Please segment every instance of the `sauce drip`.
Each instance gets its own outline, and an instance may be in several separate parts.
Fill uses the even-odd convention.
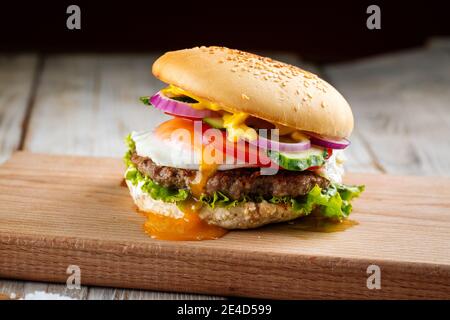
[[[147,219],[144,225],[145,232],[155,239],[180,241],[187,240],[210,240],[219,238],[226,234],[228,230],[209,224],[199,218],[198,211],[202,204],[191,200],[187,200],[179,206],[185,215],[181,218],[168,217],[160,214],[148,212],[143,213]]]
[[[218,165],[216,164],[210,164],[202,163],[200,166],[195,178],[191,183],[190,186],[190,190],[193,195],[198,199],[203,194],[205,190],[206,184],[210,177],[216,172]]]
[[[359,224],[357,221],[353,220],[346,219],[340,222],[331,220],[326,218],[325,218],[312,215],[300,218],[288,223],[289,228],[292,229],[313,232],[331,233],[334,232],[341,232]]]
[[[199,169],[194,180],[190,184],[190,190],[193,196],[198,199],[205,193],[205,188],[208,180],[214,175],[218,168],[219,164],[213,153],[211,153],[212,149],[205,146],[206,145],[201,144],[200,151],[201,153]],[[223,159],[223,155],[220,153],[218,153],[219,159]]]

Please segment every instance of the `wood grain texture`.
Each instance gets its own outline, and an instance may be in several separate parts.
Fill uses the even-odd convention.
[[[356,120],[356,129],[371,152],[377,164],[389,173],[424,175],[450,175],[450,135],[450,64],[450,54],[444,50],[420,49],[366,59],[356,62],[330,66],[324,69],[327,77],[347,99],[352,107]]]
[[[197,294],[191,294],[171,292],[162,292],[142,290],[125,289],[117,288],[91,287],[86,288],[88,293],[86,297],[82,297],[79,299],[98,300],[209,300],[224,299],[216,296],[201,295]]]
[[[377,175],[350,175],[348,182],[366,183],[367,191],[355,203],[355,211],[351,218],[360,223],[344,232],[326,233],[300,231],[290,224],[282,224],[249,231],[235,231],[218,240],[197,242],[176,242],[152,240],[141,230],[144,219],[136,213],[127,189],[121,186],[122,165],[120,160],[105,158],[61,157],[18,153],[0,169],[0,261],[0,276],[37,281],[66,282],[66,267],[73,263],[82,267],[82,284],[208,294],[276,298],[450,298],[450,179]],[[379,265],[382,271],[382,290],[368,290],[366,286],[366,267],[371,264]],[[423,197],[423,189],[428,190],[427,197]]]
[[[43,152],[57,154],[89,155],[96,156],[121,156],[124,151],[123,140],[126,135],[133,130],[148,130],[167,117],[155,109],[146,107],[138,100],[140,96],[151,95],[164,85],[151,75],[150,68],[157,55],[132,55],[128,56],[104,55],[55,55],[46,58],[45,65],[30,120],[28,132],[25,141],[24,149],[36,152]]]
[[[33,54],[22,54],[20,55],[0,55],[0,163],[4,162],[19,146],[22,132],[22,126],[26,113],[29,101],[38,58]]]
[[[0,300],[8,300],[13,298],[11,297],[19,298],[23,297],[24,288],[25,282],[20,281],[8,280],[0,280]]]

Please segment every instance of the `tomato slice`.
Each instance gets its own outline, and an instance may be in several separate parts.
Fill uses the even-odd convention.
[[[269,167],[274,165],[271,160],[267,155],[265,150],[259,148],[244,141],[234,142],[229,141],[226,137],[226,132],[223,130],[221,130],[222,137],[217,141],[209,141],[205,143],[211,144],[215,149],[229,156],[231,156],[235,159],[246,164],[254,165],[258,167]]]
[[[331,157],[333,153],[333,149],[329,148],[327,148],[327,155],[325,157],[326,160],[330,158]]]

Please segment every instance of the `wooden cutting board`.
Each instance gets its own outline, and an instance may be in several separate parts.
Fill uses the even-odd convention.
[[[249,231],[234,231],[217,240],[193,242],[176,242],[153,240],[143,232],[144,217],[137,213],[127,190],[122,183],[123,166],[120,159],[41,155],[19,152],[0,168],[0,277],[55,282],[66,282],[68,265],[76,265],[81,268],[81,284],[237,296],[292,299],[301,298],[450,298],[450,179],[434,177],[411,177],[365,174],[348,174],[347,183],[366,184],[366,191],[355,203],[351,221],[335,232],[319,232],[315,229],[302,229],[302,224],[280,224]],[[380,268],[381,289],[367,289],[368,265],[376,265]]]

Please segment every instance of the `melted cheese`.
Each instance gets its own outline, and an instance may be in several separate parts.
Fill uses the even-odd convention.
[[[256,130],[247,126],[245,122],[249,115],[249,114],[242,112],[232,114],[225,114],[223,117],[223,124],[227,131],[227,139],[231,141],[236,141],[240,138],[243,138],[248,141],[256,140],[258,136]]]
[[[160,91],[168,97],[175,97],[186,96],[196,100],[198,103],[190,103],[189,105],[197,109],[207,109],[215,111],[223,111],[224,126],[227,130],[227,139],[231,141],[236,141],[240,138],[244,138],[246,140],[257,140],[257,134],[256,130],[245,125],[245,121],[249,116],[249,114],[242,112],[232,113],[227,110],[225,111],[223,107],[218,104],[205,99],[201,98],[173,85],[170,85]]]

